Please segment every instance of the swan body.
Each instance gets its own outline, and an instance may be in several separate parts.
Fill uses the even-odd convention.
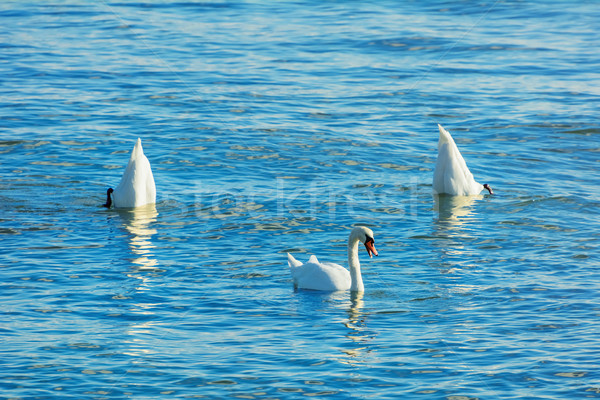
[[[107,191],[107,203],[103,205],[109,209],[112,202],[116,208],[126,208],[139,207],[148,204],[152,204],[156,202],[156,191],[155,184],[150,164],[146,156],[144,155],[140,138],[139,137],[133,149],[127,166],[119,184],[115,189],[109,188]]]
[[[288,253],[288,263],[293,279],[295,288],[328,291],[350,290],[360,292],[364,291],[364,289],[358,256],[358,243],[360,242],[364,244],[370,257],[378,255],[374,245],[373,232],[368,228],[362,227],[355,227],[351,232],[348,241],[348,259],[350,271],[338,264],[325,262],[326,263],[319,262],[316,256],[312,255],[307,263],[303,263],[295,259],[292,255]]]
[[[326,291],[349,290],[351,286],[351,276],[349,271],[340,265],[333,263],[323,263],[319,262],[316,256],[312,255],[307,263],[302,263],[294,258],[291,254],[288,254],[288,260],[294,281],[296,287],[307,289]]]
[[[438,154],[433,180],[433,190],[434,194],[446,194],[462,196],[475,195],[479,194],[485,187],[492,195],[494,193],[488,184],[483,185],[475,181],[473,175],[468,168],[464,159],[458,149],[450,133],[438,124],[439,131]]]

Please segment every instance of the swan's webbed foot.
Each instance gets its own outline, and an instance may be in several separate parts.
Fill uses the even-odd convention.
[[[484,184],[483,187],[488,190],[490,195],[493,195],[494,194],[492,189],[491,186],[487,185],[489,184]]]

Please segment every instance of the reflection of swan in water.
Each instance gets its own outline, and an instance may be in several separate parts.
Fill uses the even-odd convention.
[[[351,292],[350,296],[351,304],[348,310],[349,318],[349,323],[356,324],[360,319],[363,315],[361,311],[364,305],[363,297],[365,292]]]
[[[133,257],[130,270],[127,275],[134,284],[136,293],[152,290],[153,286],[152,281],[159,269],[158,264],[153,252],[156,246],[152,242],[153,236],[157,234],[157,229],[153,226],[157,219],[158,213],[154,204],[133,208],[116,210],[123,221],[123,226],[129,234],[128,246]],[[126,348],[123,353],[133,357],[146,357],[157,352],[155,347],[148,338],[150,333],[154,332],[165,323],[161,318],[157,317],[154,310],[158,307],[155,302],[149,302],[146,297],[141,296],[139,300],[128,303],[128,313],[139,318],[134,318],[126,329],[124,344]]]
[[[366,355],[372,351],[368,344],[373,338],[372,332],[367,332],[366,321],[367,315],[362,310],[364,304],[363,297],[365,292],[350,292],[350,306],[347,310],[348,315],[348,319],[344,324],[350,331],[346,336],[350,341],[348,347],[340,350],[347,358],[342,362],[350,364],[358,364],[363,363]]]
[[[442,126],[438,124],[439,131],[438,152],[437,160],[433,178],[433,190],[434,194],[445,194],[462,196],[475,195],[479,194],[484,188],[488,190],[490,194],[494,194],[491,188],[488,184],[482,185],[474,180],[473,175],[468,168],[464,159],[449,132],[445,130]]]
[[[431,249],[440,253],[440,260],[448,256],[459,256],[463,260],[468,251],[467,241],[472,238],[472,232],[468,225],[472,221],[477,219],[473,209],[473,204],[484,197],[480,195],[474,196],[464,196],[434,195],[435,203],[435,209],[439,214],[439,218],[435,221],[433,235],[437,240],[432,244]],[[442,262],[439,267],[446,273],[456,272],[458,263],[453,263],[447,264]]]
[[[447,225],[455,227],[459,227],[465,223],[473,213],[473,208],[472,206],[475,201],[484,198],[480,195],[474,196],[460,196],[438,195],[434,195],[434,202],[435,200],[434,210],[438,212],[439,216],[438,222],[443,222]]]
[[[350,292],[350,306],[347,310],[348,316],[348,320],[343,324],[348,328],[357,331],[361,331],[361,324],[364,323],[364,316],[362,312],[362,309],[364,305],[363,297],[365,292]]]
[[[157,260],[152,258],[152,249],[155,248],[151,240],[153,235],[157,233],[156,229],[150,226],[156,221],[158,214],[154,204],[151,204],[126,210],[117,210],[123,219],[125,228],[131,235],[129,242],[129,248],[136,258],[132,261],[139,270],[156,270]]]
[[[336,342],[328,354],[337,361],[348,365],[358,365],[368,362],[367,357],[373,350],[371,343],[377,333],[368,329],[367,325],[369,314],[364,311],[364,292],[332,291],[296,291],[293,295],[296,299],[295,303],[297,307],[296,313],[305,317],[307,321],[312,321],[324,326],[325,340]],[[316,315],[315,310],[320,310]]]

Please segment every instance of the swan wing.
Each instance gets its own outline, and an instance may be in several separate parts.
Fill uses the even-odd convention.
[[[119,184],[114,191],[113,195],[115,207],[138,207],[143,205],[156,203],[156,191],[155,184],[150,164],[143,152],[140,138],[139,137],[133,149],[127,166]]]
[[[454,195],[470,195],[479,194],[484,187],[475,180],[453,139],[449,132],[445,130],[442,126],[438,124],[439,131],[438,154],[433,181],[433,193],[440,194],[444,193]]]

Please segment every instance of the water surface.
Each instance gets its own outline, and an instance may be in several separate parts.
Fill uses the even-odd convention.
[[[69,0],[51,3],[7,1],[0,4],[2,56],[0,64],[0,294],[2,303],[0,397],[10,399],[279,398],[563,399],[600,397],[598,267],[600,199],[598,106],[600,81],[598,56],[600,10],[594,1],[573,5],[567,1],[356,2],[84,2]],[[305,261],[313,253],[323,260],[345,264],[347,234],[356,223],[372,227],[380,256],[372,259],[361,253],[365,293],[294,291],[286,263],[286,251]],[[433,198],[431,191],[439,122],[452,133],[476,179],[493,186],[495,196]],[[138,136],[153,167],[158,193],[156,206],[132,210],[102,209],[106,188],[117,185]]]

